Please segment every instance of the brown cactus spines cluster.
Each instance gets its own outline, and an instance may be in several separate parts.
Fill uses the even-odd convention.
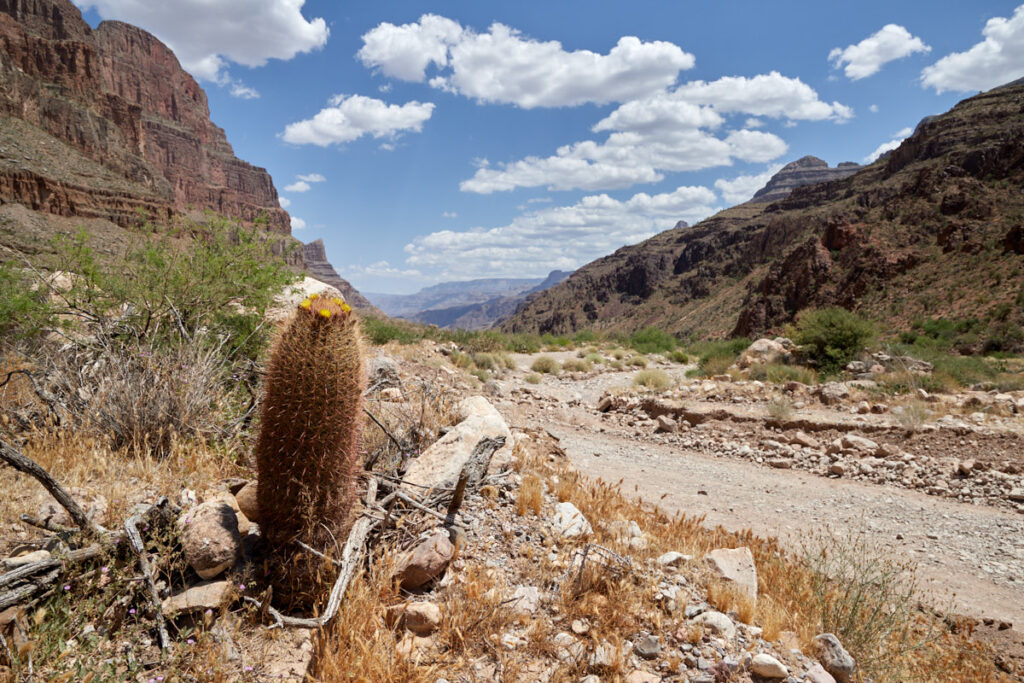
[[[341,299],[313,296],[303,301],[275,345],[268,370],[260,433],[255,453],[258,472],[258,500],[261,530],[272,547],[283,548],[296,540],[322,550],[336,551],[334,543],[343,544],[356,494],[353,481],[359,466],[359,427],[362,417],[362,397],[365,381],[363,345],[357,320],[349,307]]]

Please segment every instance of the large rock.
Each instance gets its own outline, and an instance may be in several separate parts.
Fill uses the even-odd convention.
[[[823,633],[815,637],[812,641],[816,656],[826,671],[833,676],[838,683],[850,683],[855,669],[855,661],[833,633]]]
[[[750,598],[756,602],[758,593],[758,584],[756,568],[753,556],[748,546],[734,549],[717,549],[710,552],[705,556],[705,560],[710,568],[719,576],[725,580],[734,583],[746,592]]]
[[[393,388],[400,389],[401,385],[401,379],[398,370],[397,365],[394,360],[386,356],[379,356],[374,358],[368,363],[367,374],[367,386],[369,391],[376,391]]]
[[[850,397],[849,388],[844,384],[836,382],[829,382],[818,386],[816,392],[821,401],[826,405],[835,405]]]
[[[202,579],[212,579],[234,565],[240,551],[241,546],[236,513],[228,503],[214,501],[201,504],[182,513],[179,522],[185,558]]]
[[[780,343],[770,339],[763,338],[755,341],[744,351],[740,355],[736,362],[737,368],[746,369],[756,365],[786,362],[791,358],[790,352]]]
[[[249,519],[241,510],[236,497],[227,491],[219,491],[204,496],[204,502],[222,502],[227,504],[232,507],[236,515],[238,531],[242,537],[248,534],[252,525]]]
[[[446,531],[441,530],[425,540],[403,556],[398,565],[397,571],[401,581],[401,587],[406,590],[412,590],[420,587],[442,574],[454,556],[455,548],[451,542]]]
[[[470,461],[479,442],[485,439],[503,438],[505,444],[486,458],[489,462],[477,464],[471,467],[482,475],[486,471],[491,457],[502,458],[511,450],[512,436],[507,424],[500,414],[485,397],[475,396],[463,400],[459,405],[460,422],[409,464],[404,480],[420,486],[406,486],[406,490],[411,494],[421,495],[425,489],[420,487],[437,488],[453,488],[462,470]]]
[[[243,514],[252,522],[259,523],[258,490],[258,485],[256,481],[251,481],[246,484],[235,494],[236,504]]]

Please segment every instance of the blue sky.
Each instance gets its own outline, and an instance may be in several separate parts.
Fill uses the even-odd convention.
[[[77,0],[89,22],[117,18],[144,27],[170,45],[208,92],[213,121],[224,128],[239,157],[268,169],[293,218],[294,235],[305,242],[323,237],[330,261],[360,290],[402,293],[444,280],[542,276],[554,268],[570,269],[685,220],[691,223],[748,198],[779,165],[811,153],[831,163],[867,160],[884,145],[894,146],[923,116],[944,111],[966,96],[1024,75],[1024,7],[1018,1],[789,2],[569,1],[330,2],[315,0],[180,0]]]

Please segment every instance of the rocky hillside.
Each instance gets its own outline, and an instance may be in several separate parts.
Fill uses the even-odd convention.
[[[276,190],[268,173],[236,158],[222,130],[211,122],[206,96],[195,80],[182,69],[172,51],[146,31],[120,22],[106,20],[93,31],[82,19],[80,11],[68,0],[0,0],[0,204],[15,203],[46,214],[104,219],[123,227],[137,221],[140,213],[161,222],[186,211],[207,209],[250,222],[265,214],[273,231],[289,233],[289,215],[279,208]]]
[[[749,203],[722,212],[691,228],[667,230],[639,244],[625,247],[576,271],[568,280],[529,301],[501,326],[507,331],[566,332],[585,328],[627,331],[654,324],[678,334],[699,336],[752,335],[779,328],[803,308],[836,305],[855,309],[897,330],[921,316],[1002,320],[1017,326],[1024,268],[1024,82],[1016,82],[960,102],[946,114],[925,120],[897,150],[847,178],[796,188],[784,199],[769,203]]]
[[[319,239],[303,245],[302,254],[306,270],[313,277],[338,289],[349,304],[362,311],[380,316],[385,315],[346,280],[341,277],[327,259],[323,239]]]
[[[760,203],[776,201],[789,195],[793,189],[803,186],[845,178],[860,170],[860,165],[852,162],[844,162],[831,169],[824,160],[808,155],[786,165],[769,180],[765,187],[756,192],[751,201]]]

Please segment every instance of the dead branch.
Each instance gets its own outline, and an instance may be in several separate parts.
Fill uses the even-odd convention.
[[[99,538],[103,536],[105,530],[90,519],[78,503],[47,471],[7,442],[0,439],[0,458],[19,471],[30,475],[37,479],[67,512],[79,528],[88,535]]]
[[[22,522],[38,528],[60,534],[68,534],[76,530],[56,523],[49,519],[45,519],[41,520],[31,515],[23,514],[18,517]]]
[[[156,586],[153,571],[146,553],[142,539],[137,526],[144,516],[154,507],[159,508],[167,505],[167,498],[161,498],[156,505],[145,509],[132,515],[125,521],[124,528],[131,549],[137,557],[141,571],[146,578],[150,600],[155,612],[161,649],[166,650],[170,645],[170,641],[162,611],[162,606]]]

